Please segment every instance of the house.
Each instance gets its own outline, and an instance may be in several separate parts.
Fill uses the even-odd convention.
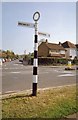
[[[0,49],[0,58],[2,58],[2,51]]]
[[[74,45],[76,46],[76,55],[78,59],[78,44]]]
[[[69,59],[73,59],[77,56],[76,53],[76,46],[72,43],[68,41],[65,42],[61,44],[66,50],[66,58]]]
[[[49,56],[53,57],[57,58],[55,57],[60,58],[58,57],[62,58],[65,58],[65,52],[66,52],[65,48],[62,48],[64,47],[58,44],[52,43],[48,43],[48,40],[46,40],[46,41],[41,43],[38,47],[38,56],[41,57],[51,57]]]

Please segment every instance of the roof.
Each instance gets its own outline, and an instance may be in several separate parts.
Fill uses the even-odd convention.
[[[5,57],[6,57],[6,54],[5,53],[1,53],[0,51],[0,58]]]
[[[0,59],[2,57],[2,53],[0,53]]]
[[[76,48],[76,46],[72,43],[68,41],[67,41],[63,43],[62,42],[62,46],[65,48]]]
[[[46,43],[46,44],[49,49],[58,50],[64,50],[66,49],[62,47],[64,46],[60,46],[59,44],[50,43]]]
[[[76,44],[76,48],[78,48],[78,44]]]

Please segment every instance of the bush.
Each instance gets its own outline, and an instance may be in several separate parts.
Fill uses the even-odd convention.
[[[76,57],[75,57],[72,62],[74,64],[78,65],[78,58]]]
[[[41,65],[54,65],[63,64],[63,65],[68,63],[68,60],[63,58],[58,58],[46,57],[39,57],[38,60],[38,64]],[[30,64],[33,65],[33,58],[31,58],[31,60]]]

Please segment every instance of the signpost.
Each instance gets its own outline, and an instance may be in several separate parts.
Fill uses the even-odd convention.
[[[38,32],[39,35],[47,37],[50,37],[50,34],[42,32]]]
[[[37,73],[38,65],[38,32],[37,23],[38,25],[37,21],[38,21],[40,17],[40,13],[39,12],[35,12],[37,13],[34,13],[33,18],[35,22],[35,34],[34,47],[34,56],[33,69],[33,88],[32,95],[35,96],[37,95],[37,89],[38,77]]]
[[[18,25],[21,26],[32,28],[35,28],[35,24],[34,23],[22,22],[18,22]],[[38,31],[38,35],[45,36],[46,37],[50,37],[50,34],[49,33],[39,32]]]
[[[22,22],[18,22],[18,25],[31,28],[35,28],[35,24],[34,23]]]
[[[19,27],[20,26],[23,26],[31,28],[34,28],[35,30],[35,34],[34,47],[34,54],[33,67],[33,82],[32,91],[32,95],[35,96],[37,95],[37,90],[38,76],[37,74],[38,70],[38,35],[42,35],[48,37],[50,37],[50,34],[46,33],[38,32],[38,21],[40,17],[40,13],[39,12],[35,12],[33,16],[33,20],[35,21],[35,25],[34,23],[22,22],[18,22]]]

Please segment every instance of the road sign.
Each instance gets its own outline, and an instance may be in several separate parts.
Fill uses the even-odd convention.
[[[18,25],[27,27],[31,28],[35,28],[35,24],[34,23],[22,22],[18,22]]]
[[[50,34],[41,32],[38,32],[39,35],[43,36],[50,37]]]
[[[39,12],[35,12],[33,16],[34,21],[38,21],[40,17],[40,13]]]
[[[50,37],[50,34],[46,33],[38,32],[38,26],[36,25],[38,25],[37,21],[38,21],[40,17],[40,13],[39,12],[35,12],[33,16],[33,18],[35,22],[35,23],[22,22],[18,22],[18,25],[27,27],[32,28],[36,29],[35,30],[35,34],[34,47],[34,56],[33,69],[33,84],[32,95],[35,96],[37,95],[37,89],[38,77],[38,73],[37,75],[38,71],[38,35],[47,36],[45,37]]]

